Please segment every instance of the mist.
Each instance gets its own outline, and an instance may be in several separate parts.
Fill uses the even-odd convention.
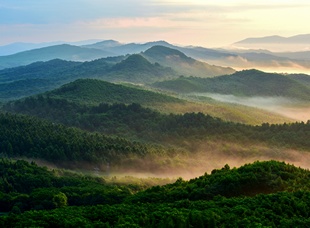
[[[242,70],[251,69],[255,68],[262,71],[273,73],[299,73],[310,74],[310,60],[283,59],[283,60],[276,59],[280,57],[276,57],[273,59],[262,59],[258,60],[253,57],[250,59],[245,57],[239,56],[230,56],[226,58],[216,59],[200,59],[201,61],[205,61],[211,64],[229,67],[231,67],[238,71]]]
[[[199,96],[208,97],[218,101],[226,103],[230,103],[248,106],[269,111],[298,121],[306,121],[310,119],[310,108],[309,104],[302,103],[301,101],[294,99],[287,98],[283,97],[270,97],[266,96],[262,97],[257,96],[255,97],[242,97],[238,96],[221,94],[211,93],[192,93],[191,95],[195,96]]]

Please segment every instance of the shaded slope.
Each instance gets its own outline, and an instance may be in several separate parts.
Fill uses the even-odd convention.
[[[185,54],[178,50],[163,46],[154,46],[142,53],[143,57],[144,56],[152,62],[157,62],[162,65],[172,68],[180,74],[189,76],[206,77],[210,77],[228,74],[232,74],[236,71],[231,68],[228,68],[211,65],[203,62],[198,61],[185,55]]]
[[[44,92],[58,87],[64,84],[77,79],[78,78],[95,77],[106,73],[108,68],[112,65],[108,60],[102,59],[84,63],[64,61],[64,60],[55,59],[45,62],[38,62],[30,64],[30,65],[6,69],[0,71],[0,87],[2,88],[0,91],[0,100],[10,100]]]
[[[175,78],[177,77],[176,73],[171,69],[163,67],[158,64],[152,64],[140,55],[133,55],[126,58],[124,56],[116,57],[111,57],[95,60],[88,62],[71,62],[57,59],[46,62],[38,62],[25,66],[1,70],[0,73],[0,86],[2,89],[0,92],[0,100],[10,100],[39,93],[56,88],[64,84],[75,80],[79,78],[98,78],[110,81],[120,81],[142,83],[154,82],[159,80]],[[28,87],[22,87],[23,82]]]
[[[138,54],[133,54],[121,62],[114,65],[111,70],[107,76],[107,78],[113,81],[122,81],[141,83],[148,83],[157,81],[165,79],[178,77],[177,75],[172,69],[163,67],[158,64],[152,64],[142,56]]]
[[[291,74],[286,76],[289,77],[289,78],[294,80],[305,86],[308,86],[306,87],[310,88],[310,75],[302,74]]]
[[[305,100],[309,100],[310,92],[309,88],[285,76],[278,74],[266,73],[256,70],[244,70],[231,75],[212,78],[206,78],[208,79],[190,77],[190,78],[181,77],[173,81],[159,82],[153,85],[159,88],[171,90],[182,93],[198,92],[202,92],[224,94],[230,94],[238,96],[279,96],[300,99]]]
[[[183,103],[181,100],[162,94],[149,91],[111,83],[105,81],[93,79],[81,79],[65,85],[60,88],[46,93],[45,95],[51,97],[59,98],[67,100],[90,105],[97,105],[100,103],[122,103],[126,104],[137,103],[146,105],[150,105],[156,103]]]

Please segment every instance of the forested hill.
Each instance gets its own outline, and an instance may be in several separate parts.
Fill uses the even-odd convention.
[[[249,196],[254,196],[258,194],[268,194],[283,191],[293,192],[301,189],[310,191],[310,185],[308,179],[310,174],[309,170],[305,170],[294,166],[286,164],[284,162],[269,161],[265,162],[255,162],[252,164],[246,164],[239,168],[235,168],[231,169],[227,163],[222,169],[215,169],[209,174],[205,173],[205,175],[186,181],[179,179],[173,184],[166,185],[161,187],[157,186],[140,193],[132,198],[132,202],[147,202],[151,203],[160,202],[173,202],[179,200],[211,200],[218,196],[230,197]]]
[[[94,165],[99,167],[104,166],[110,162],[115,166],[120,162],[124,165],[124,160],[136,157],[143,157],[150,153],[163,153],[160,149],[151,149],[144,144],[134,142],[121,138],[108,137],[100,134],[93,134],[74,128],[69,128],[62,125],[40,120],[37,118],[19,115],[4,114],[0,112],[0,150],[2,156],[36,158],[42,159],[64,167],[75,167],[83,164],[88,168],[92,169]]]
[[[86,78],[95,78],[110,81],[114,81],[131,82],[143,84],[157,81],[170,79],[178,77],[178,74],[170,68],[164,67],[158,64],[152,64],[140,55],[134,55],[130,56],[110,57],[87,62],[71,62],[57,59],[46,62],[37,62],[26,66],[0,70],[0,100],[10,100],[20,98],[54,89],[62,85],[77,79]]]
[[[184,77],[169,81],[158,82],[153,85],[158,88],[170,90],[181,93],[201,92],[204,93],[230,94],[238,96],[276,96],[300,99],[309,101],[310,97],[310,88],[300,83],[284,75],[273,73],[267,73],[256,70],[243,70],[235,73],[231,75],[215,77],[216,78],[206,78]]]
[[[181,75],[190,76],[202,77],[203,78],[231,74],[235,72],[235,70],[231,68],[227,67],[214,66],[204,62],[198,61],[185,55],[185,54],[178,50],[163,46],[156,45],[143,52],[142,55],[152,62],[157,62],[162,65],[167,67],[171,67],[173,69]]]
[[[140,54],[133,54],[128,57],[124,60],[114,65],[107,76],[102,78],[106,78],[111,81],[123,81],[139,83],[149,83],[159,81],[166,79],[176,78],[178,74],[170,68],[164,67],[157,63],[153,64],[151,63]]]
[[[1,212],[9,212],[8,215],[0,216],[0,226],[5,227],[28,227],[32,226],[41,227],[84,227],[88,226],[101,227],[219,227],[307,227],[310,221],[309,216],[310,200],[309,171],[276,161],[258,162],[231,169],[227,164],[221,169],[192,180],[185,181],[180,178],[175,183],[161,186],[157,186],[144,190],[137,184],[122,185],[108,184],[104,178],[78,175],[55,170],[50,172],[45,168],[40,168],[33,163],[29,164],[23,161],[16,161],[0,160],[1,173],[0,192]],[[133,191],[138,193],[132,195]]]
[[[64,99],[82,104],[93,105],[97,105],[101,103],[123,103],[125,104],[138,103],[142,105],[147,105],[149,106],[156,103],[185,103],[182,100],[169,96],[163,94],[141,89],[113,83],[95,79],[79,79],[75,81],[68,84],[64,85],[58,89],[48,92],[42,95],[52,98]]]
[[[7,111],[27,114],[48,119],[54,122],[76,127],[90,131],[99,131],[105,133],[138,140],[145,140],[149,142],[165,144],[173,144],[177,146],[181,146],[187,142],[206,139],[221,139],[228,141],[241,143],[250,141],[254,143],[264,142],[272,146],[276,146],[309,150],[310,146],[308,138],[310,137],[310,122],[305,123],[279,124],[281,125],[269,124],[264,124],[260,126],[253,126],[229,122],[200,113],[188,113],[181,115],[171,114],[167,115],[141,107],[141,105],[137,104],[126,105],[124,104],[115,104],[111,105],[104,103],[94,106],[87,106],[69,102],[64,99],[58,99],[40,96],[25,99],[25,101],[21,101],[9,104],[5,108]]]

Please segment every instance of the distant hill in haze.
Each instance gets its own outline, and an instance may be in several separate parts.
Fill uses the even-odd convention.
[[[0,56],[0,69],[9,68],[23,65],[27,65],[34,62],[41,61],[48,61],[54,59],[58,59],[74,61],[87,61],[105,57],[109,56],[112,54],[102,50],[85,48],[66,44],[61,44],[63,45],[58,45],[40,48],[22,52],[7,56]]]
[[[275,36],[271,36],[255,38],[249,38],[236,42],[236,44],[245,43],[302,43],[309,44],[310,42],[310,34],[305,34],[301,35],[298,35],[290,37]]]
[[[232,46],[244,48],[265,49],[267,49],[271,51],[281,52],[292,51],[296,52],[297,51],[304,51],[309,50],[310,44],[310,34],[301,34],[303,35],[299,35],[288,37],[276,36],[272,36],[253,38],[248,38],[234,43]]]
[[[29,50],[42,48],[52,46],[64,44],[74,45],[78,46],[81,45],[85,45],[90,44],[96,42],[100,41],[99,40],[93,39],[91,40],[86,40],[73,42],[57,41],[51,42],[35,43],[17,42],[4,45],[0,46],[0,56],[3,56],[15,54],[19,52],[27,51]]]
[[[198,61],[192,58],[187,56],[179,50],[163,46],[158,46],[158,45],[150,48],[141,54],[144,56],[151,62],[157,62],[162,65],[172,68],[180,74],[189,76],[206,77],[210,77],[234,73],[235,71],[234,69],[211,65],[203,62]]]
[[[114,53],[114,55],[120,55],[135,54],[140,53],[154,46],[159,45],[169,47],[174,47],[174,46],[165,41],[156,41],[144,43],[134,43],[122,44],[117,41],[113,40],[107,40],[88,45],[83,46],[85,47],[98,49]]]
[[[162,82],[158,82],[154,84],[157,88],[166,89],[181,93],[191,93],[195,92],[202,93],[206,93],[229,94],[237,96],[270,96],[287,97],[305,100],[310,100],[310,89],[301,83],[286,76],[272,73],[267,73],[256,70],[245,70],[243,71],[237,72],[231,75],[215,77],[216,78],[209,78],[181,77],[174,80]]]

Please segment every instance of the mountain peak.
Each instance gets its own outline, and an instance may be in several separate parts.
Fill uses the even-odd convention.
[[[111,48],[116,47],[121,45],[121,43],[117,41],[110,39],[112,40],[106,40],[94,43],[95,44],[83,45],[83,47],[92,48]]]
[[[175,59],[182,59],[183,61],[190,62],[194,61],[193,59],[187,56],[183,53],[181,51],[164,46],[158,45],[154,45],[156,46],[153,46],[144,52],[143,51],[143,55],[156,60],[160,59],[164,59],[173,57]]]

